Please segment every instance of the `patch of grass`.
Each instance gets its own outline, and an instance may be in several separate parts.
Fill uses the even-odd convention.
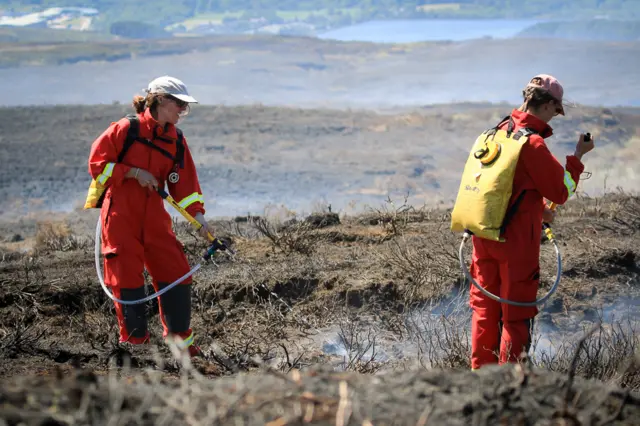
[[[89,245],[87,239],[78,237],[74,235],[70,228],[66,223],[60,222],[43,222],[38,224],[34,249],[46,251],[71,251],[85,248]]]
[[[60,29],[38,28],[28,28],[0,26],[0,46],[5,43],[29,44],[40,43],[67,43],[90,42],[100,42],[104,41],[115,40],[116,37],[106,33]]]

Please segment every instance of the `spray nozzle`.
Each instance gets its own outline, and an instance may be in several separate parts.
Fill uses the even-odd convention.
[[[226,251],[233,255],[236,253],[225,243],[216,237],[212,242],[203,256],[203,260],[207,261],[218,251]]]

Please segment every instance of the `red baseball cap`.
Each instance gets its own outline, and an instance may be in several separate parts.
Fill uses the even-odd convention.
[[[546,74],[538,74],[530,80],[526,87],[538,87],[543,89],[549,92],[552,97],[558,102],[558,113],[561,115],[565,115],[563,104],[563,98],[564,90],[560,82],[554,77],[550,75]]]

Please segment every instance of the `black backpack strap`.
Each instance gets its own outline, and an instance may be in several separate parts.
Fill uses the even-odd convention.
[[[527,137],[531,135],[532,134],[538,134],[538,132],[530,128],[521,128],[514,134],[513,139],[515,140],[519,140],[521,136]]]
[[[149,140],[144,138],[138,137],[133,140],[141,143],[159,152],[165,156],[173,161],[175,161],[175,159],[173,155],[168,151],[154,144]]]
[[[500,126],[507,122],[508,122],[512,123],[512,119],[510,115],[504,117],[498,124],[493,127],[488,129],[483,133],[487,135],[487,137],[495,135],[498,130]]]
[[[184,139],[183,133],[180,128],[176,128],[177,135],[176,148],[176,155],[174,160],[174,164],[180,168],[184,168],[184,152],[185,154]]]
[[[511,207],[510,207],[506,213],[502,224],[500,228],[500,232],[502,235],[505,231],[507,226],[512,219],[516,212],[520,204],[524,198],[526,191],[527,190],[523,190],[518,196]]]
[[[156,150],[174,162],[174,169],[180,168],[184,168],[184,137],[182,131],[178,128],[176,128],[177,135],[176,146],[176,153],[175,157],[168,151],[154,144],[150,141],[144,138],[139,137],[139,120],[137,115],[130,114],[125,117],[129,120],[129,128],[121,151],[118,156],[117,162],[120,163],[124,160],[125,155],[132,145],[136,141],[148,146],[151,148]],[[170,140],[162,140],[168,142]]]
[[[118,163],[122,162],[127,152],[136,139],[138,139],[139,129],[139,121],[137,115],[127,115],[126,117],[129,121],[129,128],[123,146],[122,151],[119,153],[117,161]]]

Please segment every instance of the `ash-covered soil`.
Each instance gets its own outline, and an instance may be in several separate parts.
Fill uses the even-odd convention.
[[[572,380],[560,374],[547,372],[525,366],[516,365],[501,368],[489,367],[478,372],[434,370],[394,373],[375,376],[318,369],[306,371],[293,370],[287,373],[268,371],[258,374],[244,374],[212,381],[197,374],[193,376],[187,371],[180,382],[164,384],[155,372],[126,377],[99,377],[89,372],[59,377],[39,377],[17,378],[0,391],[5,418],[8,424],[82,424],[101,425],[106,423],[155,425],[160,424],[220,425],[227,424],[266,425],[430,425],[579,425],[590,424],[629,425],[636,424],[640,410],[640,397],[627,391],[579,379]]]
[[[9,424],[137,424],[228,424],[240,419],[249,424],[379,424],[631,424],[637,421],[640,378],[636,356],[638,349],[640,199],[633,193],[638,137],[637,110],[588,108],[573,111],[570,118],[559,120],[550,146],[558,154],[572,151],[578,129],[595,134],[599,149],[586,160],[592,178],[581,182],[577,196],[560,209],[554,228],[564,260],[561,287],[542,309],[535,327],[536,346],[525,365],[469,372],[468,284],[464,284],[456,255],[461,237],[450,232],[446,194],[454,195],[466,150],[477,133],[509,112],[510,106],[465,104],[381,113],[251,107],[196,107],[183,126],[198,163],[213,226],[238,251],[234,259],[221,254],[195,274],[192,324],[205,355],[190,365],[177,361],[160,337],[157,302],[148,303],[153,345],[133,348],[118,344],[113,304],[99,287],[94,264],[94,230],[97,212],[80,210],[89,180],[85,167],[90,143],[110,121],[128,112],[126,106],[22,108],[3,108],[0,184],[0,352],[0,417]],[[181,219],[174,226],[193,266],[207,247]],[[556,273],[553,247],[542,239],[542,293],[549,290]],[[384,201],[389,192],[401,193],[412,188],[408,202],[400,196]],[[575,373],[575,380],[567,393],[567,380]],[[589,196],[592,189],[607,193],[603,196]],[[302,214],[305,202],[314,215]]]
[[[147,304],[154,336],[151,346],[134,347],[118,344],[113,305],[98,285],[93,260],[92,220],[83,223],[73,215],[34,222],[3,222],[0,270],[0,371],[4,378],[0,390],[4,420],[13,425],[20,419],[29,424],[108,424],[226,424],[242,419],[245,424],[412,424],[635,424],[639,411],[640,370],[634,357],[638,349],[638,239],[640,200],[628,194],[611,194],[599,199],[575,199],[562,208],[555,229],[565,261],[561,286],[538,317],[536,335],[551,342],[522,365],[469,372],[467,286],[461,282],[456,256],[459,238],[448,230],[447,210],[400,208],[392,211],[388,205],[359,216],[340,216],[326,212],[285,224],[272,216],[213,221],[220,236],[230,242],[238,252],[234,259],[218,253],[215,265],[205,265],[195,276],[192,326],[205,355],[189,365],[177,360],[160,338],[156,302]],[[206,247],[181,220],[174,226],[193,265]],[[552,247],[543,243],[543,293],[549,289],[555,269]],[[624,311],[620,300],[632,301]],[[577,377],[567,392],[571,374]]]
[[[479,133],[496,124],[511,111],[513,105],[456,104],[397,110],[393,112],[350,111],[252,106],[196,106],[182,125],[197,164],[208,213],[211,217],[260,214],[269,206],[284,206],[301,214],[331,203],[334,212],[359,213],[379,205],[389,196],[398,206],[408,194],[411,205],[450,205],[456,194],[461,173],[469,148]],[[3,164],[0,174],[0,216],[18,218],[33,212],[70,212],[83,204],[90,179],[87,170],[87,159],[92,141],[112,122],[133,111],[129,105],[108,106],[67,106],[0,109],[4,119],[0,125],[0,158]],[[549,147],[564,164],[564,155],[574,152],[579,132],[591,132],[596,139],[597,149],[585,157],[586,169],[592,176],[580,184],[580,191],[593,196],[620,186],[632,192],[640,182],[637,165],[640,160],[639,109],[584,108],[568,109],[568,116],[552,122],[556,134],[547,140]],[[76,211],[79,216],[86,216],[86,212]]]

